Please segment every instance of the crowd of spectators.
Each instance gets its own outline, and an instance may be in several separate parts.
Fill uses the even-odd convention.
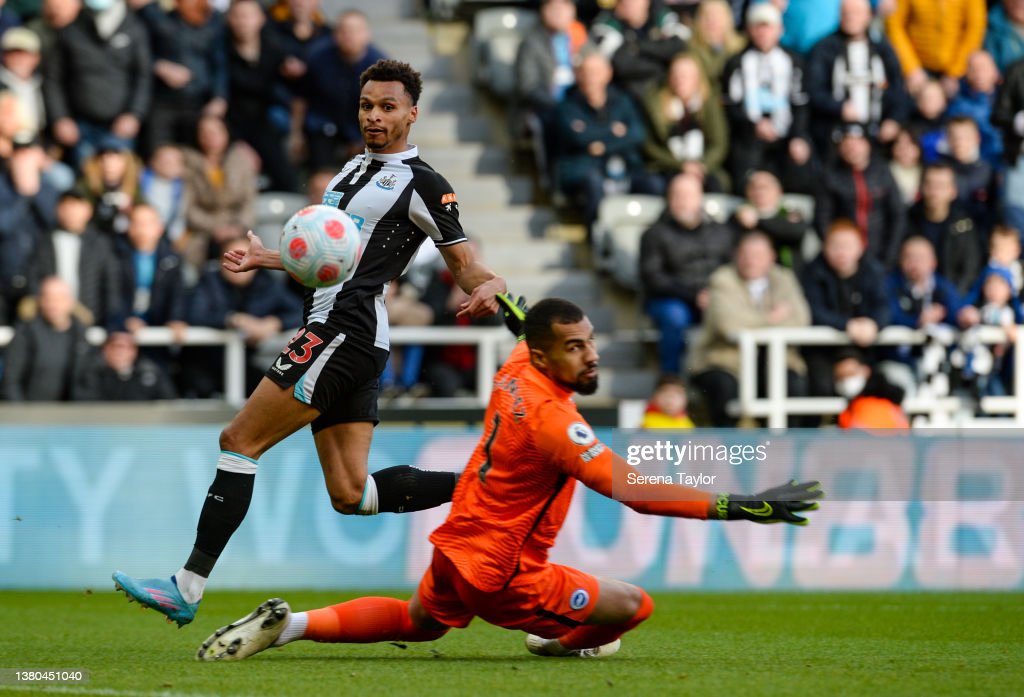
[[[321,188],[310,197],[318,203],[326,182],[321,171],[335,172],[360,145],[357,123],[358,79],[364,68],[384,54],[371,44],[367,18],[358,10],[344,11],[332,25],[321,14],[317,0],[277,0],[267,7],[256,0],[48,0],[4,5],[0,18],[0,326],[13,324],[14,334],[0,361],[0,394],[5,400],[136,399],[215,396],[223,391],[220,359],[212,349],[174,346],[137,348],[135,334],[145,326],[167,326],[178,339],[188,326],[236,329],[243,334],[253,358],[248,378],[250,388],[257,379],[259,343],[301,324],[302,293],[279,273],[230,274],[218,270],[221,250],[247,244],[246,231],[254,227],[260,191],[297,192],[307,179]],[[83,339],[89,327],[104,328],[109,339],[94,349]]]
[[[735,388],[734,330],[748,326],[827,325],[846,332],[875,376],[913,392],[920,385],[926,351],[879,351],[871,346],[879,330],[891,324],[963,331],[961,344],[939,362],[980,395],[1006,391],[1014,368],[1007,347],[978,345],[970,330],[986,323],[1010,328],[1020,317],[1020,237],[1024,216],[1024,3],[1019,0],[542,0],[536,4],[541,26],[523,40],[516,63],[517,89],[510,111],[516,135],[530,134],[542,176],[592,226],[603,197],[619,191],[665,195],[665,212],[641,240],[643,305],[660,331],[659,372],[706,384],[715,423],[730,423],[725,405]],[[350,9],[328,23],[313,0],[277,0],[269,7],[255,0],[46,0],[6,7],[0,17],[0,324],[18,328],[4,360],[3,394],[8,400],[91,394],[112,379],[146,381],[124,367],[124,339],[145,325],[236,327],[252,344],[296,323],[301,296],[278,276],[229,278],[215,268],[224,246],[244,244],[260,190],[294,191],[336,169],[361,146],[356,121],[359,73],[384,53],[373,43],[366,15]],[[205,397],[217,391],[213,358],[174,348],[144,351],[131,363],[171,374],[173,387],[138,393]],[[454,347],[440,357],[407,350],[387,378],[403,391],[433,372],[439,395],[462,391],[472,357]],[[412,323],[442,322],[458,293],[430,265],[399,286],[415,301]],[[790,389],[795,393],[836,394],[836,351],[817,349],[790,356]],[[37,391],[30,377],[41,372],[32,340],[63,346],[63,384]],[[104,327],[115,345],[79,361],[79,328]],[[709,219],[702,199],[711,192],[743,199],[726,222]],[[108,373],[83,388],[78,377],[92,361],[106,358]],[[813,216],[786,206],[784,193],[813,197]],[[701,326],[702,340],[688,352],[687,337]],[[821,252],[806,256],[809,229]]]
[[[867,365],[872,390],[914,393],[925,383],[936,393],[1001,394],[1011,387],[1013,367],[1008,346],[985,347],[970,337],[980,323],[1012,328],[1020,318],[1020,237],[1024,222],[1024,4],[1019,0],[704,0],[696,2],[631,0],[591,3],[540,1],[540,29],[524,42],[517,62],[519,127],[543,131],[533,142],[547,149],[536,160],[590,228],[605,195],[623,192],[665,193],[665,212],[641,238],[639,260],[643,307],[659,331],[659,372],[686,377],[702,395],[714,425],[732,424],[726,405],[736,394],[739,365],[734,332],[749,327],[824,325],[846,332],[858,355],[821,348],[789,353],[789,394],[839,395],[835,364]],[[923,349],[882,350],[872,346],[879,331],[892,323],[962,338],[938,360],[945,381],[934,380],[936,357]],[[725,193],[744,201],[724,224],[709,217],[701,196]],[[786,208],[784,193],[813,199],[813,215]],[[537,65],[548,65],[546,84],[537,78]]]

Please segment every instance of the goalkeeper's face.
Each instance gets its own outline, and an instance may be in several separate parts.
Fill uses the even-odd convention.
[[[554,338],[549,347],[543,350],[534,350],[534,364],[557,383],[582,395],[589,395],[595,393],[598,387],[598,367],[599,355],[596,349],[593,324],[585,316],[580,322],[569,324],[553,323],[552,328]]]
[[[411,127],[418,115],[418,107],[412,104],[412,99],[400,81],[381,81],[369,80],[361,90],[359,109],[359,126],[366,145],[371,152],[384,154],[400,152],[408,148],[408,138]]]

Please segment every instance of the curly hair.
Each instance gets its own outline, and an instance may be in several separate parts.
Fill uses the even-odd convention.
[[[413,105],[417,105],[422,89],[422,79],[420,73],[412,68],[409,64],[399,61],[388,59],[382,59],[377,61],[363,72],[360,77],[360,88],[364,87],[368,81],[388,82],[393,81],[401,82],[405,90],[410,97]]]

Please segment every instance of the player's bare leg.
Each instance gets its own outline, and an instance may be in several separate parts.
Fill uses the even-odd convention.
[[[373,429],[371,422],[352,422],[332,425],[317,432],[314,437],[331,503],[338,512],[345,514],[370,515],[387,512],[399,513],[416,511],[434,507],[450,501],[459,476],[455,473],[426,471],[408,466],[394,466],[368,475],[368,459]]]
[[[621,636],[647,619],[653,610],[653,602],[648,594],[640,587],[618,580],[601,578],[598,599],[594,608],[584,624],[557,638],[548,639],[531,634],[526,637],[526,646],[531,653],[544,656],[567,656],[600,657],[613,654],[619,649]]]
[[[191,621],[194,617],[208,577],[227,543],[246,515],[251,500],[258,459],[267,450],[317,417],[319,411],[295,399],[291,388],[283,388],[264,377],[232,422],[220,434],[220,454],[215,478],[208,491],[199,520],[194,548],[183,568],[169,579],[135,579],[119,571],[113,575],[116,587],[126,592],[130,599],[157,610],[181,626]]]

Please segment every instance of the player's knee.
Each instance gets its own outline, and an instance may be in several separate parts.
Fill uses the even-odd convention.
[[[630,584],[625,584],[622,590],[622,599],[621,599],[623,614],[630,618],[629,622],[635,626],[646,620],[652,614],[654,605],[653,601],[649,595],[640,587]]]
[[[241,431],[231,423],[221,431],[219,442],[221,451],[245,454],[250,449],[250,445],[244,437]]]
[[[356,487],[345,485],[337,485],[330,488],[329,493],[332,506],[337,513],[344,515],[355,515],[359,513],[363,495],[362,487]]]

